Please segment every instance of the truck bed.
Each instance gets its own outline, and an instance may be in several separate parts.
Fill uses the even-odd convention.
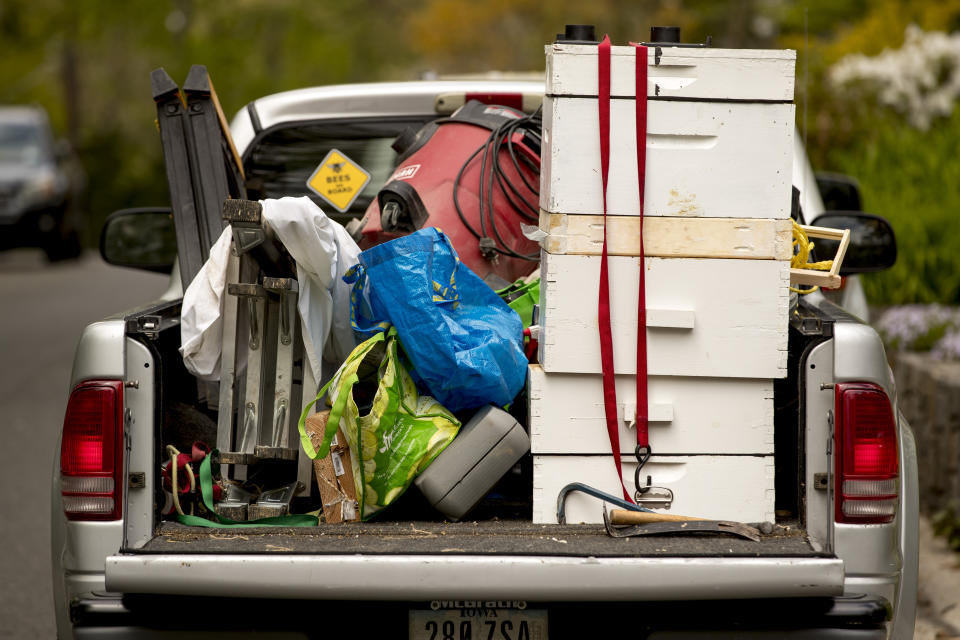
[[[142,548],[125,550],[126,553],[153,554],[292,554],[461,555],[605,557],[831,557],[814,550],[802,531],[783,527],[755,542],[730,535],[686,534],[612,538],[601,525],[560,525],[540,524],[519,521],[448,522],[406,522],[322,524],[316,527],[287,528],[265,527],[237,529],[206,529],[165,522],[160,525],[156,536]]]
[[[189,596],[386,601],[428,601],[443,599],[523,600],[533,602],[564,601],[643,601],[835,597],[843,594],[844,563],[837,557],[814,550],[803,533],[782,528],[753,542],[726,535],[687,534],[634,538],[613,538],[599,525],[534,524],[528,521],[501,520],[457,523],[409,522],[322,525],[308,528],[199,529],[164,522],[150,541],[140,549],[124,549],[106,559],[106,588],[113,592]]]

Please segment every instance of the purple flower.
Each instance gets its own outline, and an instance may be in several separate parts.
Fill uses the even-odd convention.
[[[960,360],[960,329],[952,329],[945,334],[940,340],[938,340],[931,350],[931,356],[939,360],[950,361]]]
[[[937,304],[925,305],[916,304],[894,307],[886,311],[874,325],[890,349],[905,351],[928,351],[949,338],[940,352],[950,359],[960,358],[960,349],[951,350],[950,344],[960,344],[952,341],[960,341],[960,337],[951,337],[960,334],[960,309]],[[949,356],[950,352],[958,355]]]

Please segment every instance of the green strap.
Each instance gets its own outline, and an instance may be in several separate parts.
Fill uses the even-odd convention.
[[[352,372],[349,376],[342,380],[340,388],[336,399],[331,409],[325,430],[324,438],[320,448],[312,458],[320,457],[324,457],[328,454],[330,445],[338,427],[348,400],[352,395],[352,389],[359,379],[356,372]]]
[[[263,518],[251,521],[239,522],[218,514],[213,507],[213,485],[211,467],[211,457],[219,451],[215,449],[203,459],[199,471],[202,501],[205,507],[218,521],[213,521],[198,516],[177,514],[177,518],[181,523],[186,525],[216,528],[245,528],[267,526],[304,527],[308,526],[313,527],[318,525],[318,518],[313,515],[289,515]]]
[[[324,457],[329,448],[325,431],[321,449],[325,451],[323,456],[313,447],[312,441],[305,429],[305,422],[315,404],[322,398],[336,377],[335,376],[323,386],[314,399],[304,407],[298,422],[298,428],[300,436],[301,446],[310,459],[314,460],[319,457]],[[329,428],[330,422],[328,419],[327,427]]]
[[[337,398],[333,406],[325,428],[323,439],[319,450],[315,449],[311,439],[305,428],[305,422],[310,410],[324,395],[333,380],[329,382],[321,389],[316,398],[305,407],[298,422],[298,426],[302,447],[310,459],[324,458],[328,454],[332,439],[337,429],[347,401],[351,394],[352,388],[358,381],[358,375],[354,372],[342,380]]]

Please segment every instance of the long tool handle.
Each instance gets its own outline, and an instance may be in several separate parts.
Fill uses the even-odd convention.
[[[646,524],[658,522],[698,521],[702,521],[705,519],[695,517],[672,514],[655,513],[651,512],[631,511],[620,509],[612,509],[610,513],[610,520],[613,525],[627,525]]]

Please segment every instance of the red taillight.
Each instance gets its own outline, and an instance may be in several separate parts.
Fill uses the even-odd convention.
[[[485,104],[506,106],[523,111],[523,95],[519,93],[487,93],[469,92],[465,94],[465,101],[476,100]]]
[[[896,423],[889,398],[880,386],[868,383],[841,383],[836,385],[836,485],[835,518],[839,523],[873,524],[892,522],[898,502],[898,456]]]
[[[482,92],[452,92],[438,95],[435,101],[435,109],[438,114],[450,114],[470,100],[476,100],[484,104],[505,106],[529,113],[534,112],[540,105],[543,99],[542,95],[513,92],[490,93]]]
[[[66,517],[71,520],[115,520],[121,518],[123,462],[123,383],[119,381],[88,381],[77,386],[71,394],[65,415],[60,460],[62,501]]]

